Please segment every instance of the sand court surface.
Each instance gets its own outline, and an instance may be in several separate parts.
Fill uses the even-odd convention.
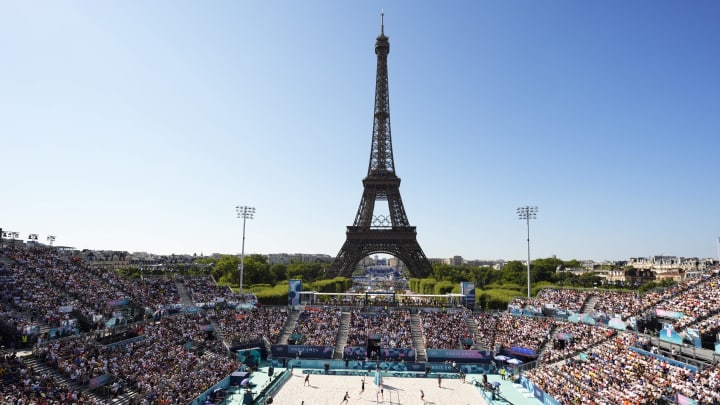
[[[293,376],[287,381],[273,399],[273,405],[310,405],[367,404],[440,405],[456,405],[487,404],[477,388],[471,384],[469,378],[465,384],[459,379],[442,379],[442,388],[438,388],[438,380],[434,378],[418,378],[384,377],[383,382],[383,392],[381,396],[378,388],[373,381],[373,375],[365,376],[365,390],[361,394],[362,376],[346,376],[315,374],[310,374],[309,385],[304,385],[306,374],[301,374],[300,370],[296,369]],[[342,402],[346,392],[350,395],[348,402]],[[421,399],[421,389],[424,393],[424,399]]]

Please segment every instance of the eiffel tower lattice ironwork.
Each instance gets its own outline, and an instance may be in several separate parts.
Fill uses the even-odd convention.
[[[381,34],[376,38],[375,51],[377,58],[377,68],[373,131],[368,175],[363,180],[364,191],[353,225],[347,227],[346,240],[339,252],[330,269],[330,276],[351,276],[356,265],[365,257],[373,253],[385,253],[393,255],[403,262],[413,277],[425,277],[431,272],[431,266],[417,240],[416,227],[410,225],[402,201],[399,189],[401,180],[395,172],[391,138],[387,58],[389,51],[389,39],[384,35],[384,20],[381,24]],[[375,207],[377,201],[385,201],[388,205],[388,215],[374,215]]]

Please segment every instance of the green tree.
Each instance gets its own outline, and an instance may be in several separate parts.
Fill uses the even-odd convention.
[[[437,263],[433,265],[433,273],[435,280],[442,281],[452,281],[456,278],[458,271],[456,266],[450,266],[452,265],[444,264]]]
[[[564,266],[564,264],[562,260],[555,258],[541,258],[533,261],[531,267],[531,272],[532,280],[534,283],[542,281],[551,281],[553,275],[559,267]]]
[[[287,276],[291,279],[301,279],[305,281],[314,281],[322,279],[325,275],[328,264],[326,263],[315,262],[311,263],[303,262],[294,262],[287,266]]]
[[[527,283],[527,275],[526,277],[527,268],[524,264],[519,261],[511,261],[506,263],[503,267],[501,271],[502,272],[501,281],[504,282],[513,283],[522,285]]]
[[[219,282],[221,281],[235,284],[239,284],[239,266],[240,260],[237,256],[231,255],[223,255],[218,259],[217,259],[211,271],[211,275]]]
[[[581,274],[578,280],[580,284],[584,287],[588,287],[589,288],[601,284],[601,279],[596,273],[592,272],[589,272]]]
[[[244,278],[243,283],[244,285],[263,284],[274,284],[275,280],[269,270],[266,256],[255,254],[245,257],[244,264]]]
[[[557,272],[552,275],[552,279],[553,283],[562,286],[579,285],[577,275],[571,272],[567,271]]]
[[[578,268],[582,267],[582,265],[577,259],[573,259],[569,261],[565,261],[564,266],[569,269],[574,268]]]
[[[276,283],[281,281],[288,280],[288,274],[287,267],[285,264],[277,263],[270,266],[270,272]]]

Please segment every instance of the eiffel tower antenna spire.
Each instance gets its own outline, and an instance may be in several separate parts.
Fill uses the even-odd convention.
[[[384,9],[381,9],[381,36],[384,36]]]
[[[399,191],[401,180],[395,173],[390,123],[388,72],[389,39],[384,33],[384,10],[381,14],[381,34],[376,38],[375,51],[377,58],[377,67],[371,150],[367,175],[363,180],[364,192],[353,225],[347,227],[346,240],[329,270],[330,276],[351,276],[358,262],[372,253],[385,253],[393,255],[402,261],[413,277],[426,277],[433,269],[416,240],[416,228],[409,223]],[[375,208],[378,202],[385,203],[387,207],[387,214],[375,215]]]

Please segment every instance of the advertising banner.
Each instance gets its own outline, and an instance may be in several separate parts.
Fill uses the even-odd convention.
[[[296,358],[303,359],[305,358],[310,359],[328,359],[332,358],[334,347],[330,346],[320,346],[298,345],[272,345],[271,350],[274,357]]]
[[[544,402],[545,405],[561,405],[561,403],[550,396],[546,393],[545,393],[543,398]]]
[[[288,306],[296,306],[300,304],[300,293],[302,290],[302,280],[298,279],[289,279]]]
[[[625,330],[627,329],[625,324],[620,317],[615,317],[611,319],[610,319],[608,323],[608,326],[619,330]]]
[[[512,347],[507,351],[511,354],[513,354],[528,357],[533,357],[533,358],[537,356],[537,353],[533,350],[528,348],[518,347]]]
[[[110,376],[109,374],[105,374],[91,379],[88,384],[88,387],[90,390],[98,388],[108,383]]]
[[[493,358],[492,353],[488,351],[476,350],[441,349],[427,349],[426,352],[427,358],[429,362],[442,362],[450,360],[454,360],[459,363],[476,363],[491,362]]]
[[[697,405],[698,403],[697,401],[678,393],[677,396],[677,401],[678,405]]]
[[[236,353],[236,360],[246,365],[254,367],[260,362],[261,358],[261,352],[260,348],[255,347],[255,348],[246,349],[242,350],[238,350]]]
[[[701,339],[700,332],[698,329],[694,329],[688,328],[685,331],[685,339],[691,342],[694,346],[698,348],[702,348],[702,343]]]
[[[381,348],[380,350],[382,359],[389,359],[409,361],[415,361],[415,350],[411,348]]]
[[[534,386],[534,390],[533,393],[536,399],[537,398],[540,402],[544,402],[543,400],[544,396],[544,392],[537,386]]]
[[[344,351],[344,358],[350,360],[359,360],[367,358],[367,352],[366,347],[362,346],[345,346]]]
[[[473,309],[475,305],[476,299],[475,284],[472,282],[464,281],[460,283],[460,292],[464,297],[464,305],[466,308]]]
[[[107,301],[107,306],[112,307],[118,307],[125,306],[129,304],[129,299],[125,298],[124,299],[120,299]]]
[[[669,323],[663,324],[663,328],[660,332],[659,338],[664,341],[677,344],[683,344],[683,340],[681,336],[675,331],[673,325]]]
[[[672,319],[681,319],[685,317],[685,314],[680,312],[665,310],[657,308],[656,309],[656,314],[658,317]]]
[[[588,314],[586,314],[582,316],[581,321],[583,323],[591,325],[595,325],[596,323],[595,319],[590,315]]]

